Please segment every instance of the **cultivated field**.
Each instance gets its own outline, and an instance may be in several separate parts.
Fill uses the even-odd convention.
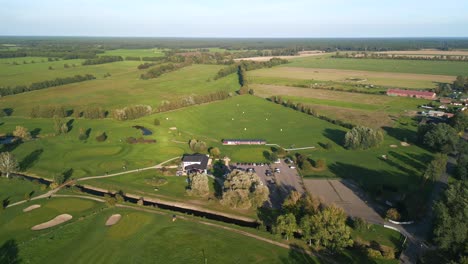
[[[291,63],[279,67],[315,68],[349,70],[383,72],[406,73],[420,74],[441,75],[457,76],[458,75],[466,75],[468,68],[468,62],[446,61],[435,61],[413,60],[390,60],[368,59],[351,59],[324,57],[308,57],[291,60]]]
[[[249,76],[253,82],[256,82],[255,77],[266,77],[285,78],[303,80],[311,80],[328,81],[343,82],[351,84],[370,84],[391,87],[400,87],[420,89],[434,88],[439,83],[450,83],[455,80],[455,76],[443,75],[415,74],[407,73],[384,72],[349,70],[337,69],[309,68],[287,67],[277,67],[269,69],[263,69],[249,72]]]

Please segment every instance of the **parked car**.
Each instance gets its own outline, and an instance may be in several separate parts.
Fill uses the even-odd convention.
[[[280,169],[279,168],[275,168],[274,171],[275,173],[279,173],[280,171]]]
[[[289,168],[291,169],[295,169],[297,167],[290,165]]]

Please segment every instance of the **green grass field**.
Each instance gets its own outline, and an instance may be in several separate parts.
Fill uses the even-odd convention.
[[[0,202],[4,201],[8,201],[9,204],[11,204],[25,199],[25,194],[30,194],[31,198],[35,196],[39,195],[45,192],[47,190],[41,190],[40,184],[33,183],[30,181],[15,177],[11,178],[0,177]]]
[[[468,70],[468,62],[442,61],[428,61],[406,60],[389,60],[367,59],[336,59],[329,57],[305,57],[291,60],[291,62],[280,67],[318,68],[331,69],[346,69],[351,70],[374,71],[385,72],[408,73],[424,74],[447,75],[457,76],[458,75],[466,75]]]
[[[0,231],[0,246],[4,252],[18,256],[23,262],[32,263],[91,263],[198,263],[203,262],[205,257],[210,263],[301,263],[306,259],[311,263],[318,263],[317,259],[290,252],[286,249],[221,229],[186,220],[178,220],[172,223],[170,214],[163,215],[146,213],[127,209],[102,209],[104,205],[92,201],[69,198],[54,198],[50,200],[37,201],[42,207],[27,213],[20,211],[28,205],[10,208],[3,212],[0,221],[2,227]],[[48,220],[61,213],[69,213],[74,217],[71,221],[56,227],[40,231],[31,231],[30,227]],[[109,216],[116,213],[122,214],[122,218],[117,224],[107,228],[104,224]],[[14,240],[13,244],[6,244],[10,240]]]
[[[221,90],[233,92],[239,88],[234,75],[214,81],[210,80],[222,66],[214,65],[195,65],[184,68],[178,71],[166,74],[156,79],[144,80],[139,79],[140,74],[146,71],[139,71],[136,67],[139,62],[125,61],[92,66],[84,66],[79,68],[95,67],[102,69],[102,73],[111,72],[111,77],[56,87],[0,98],[0,104],[4,107],[10,107],[14,109],[13,115],[28,116],[32,107],[36,105],[62,105],[68,108],[83,107],[87,105],[98,105],[110,110],[136,104],[144,104],[156,107],[160,105],[162,101],[169,101],[181,99],[193,95],[205,94]],[[114,73],[108,69],[117,68]],[[93,69],[86,73],[93,73]],[[14,77],[15,80],[21,77]]]

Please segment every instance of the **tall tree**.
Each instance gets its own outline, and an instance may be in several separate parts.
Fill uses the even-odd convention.
[[[200,196],[205,196],[210,193],[209,192],[209,187],[208,176],[205,174],[198,173],[194,174],[190,174],[189,177],[189,181],[188,192],[193,195]]]
[[[441,250],[452,260],[457,261],[468,254],[468,183],[465,181],[457,181],[449,186],[441,200],[435,204],[434,208],[435,212],[434,233],[434,240]]]
[[[350,228],[346,224],[346,215],[342,209],[334,206],[331,206],[324,209],[311,217],[311,239],[316,248],[323,247],[333,251],[337,251],[352,245],[351,232]]]
[[[289,213],[285,215],[280,215],[277,219],[275,227],[275,233],[280,234],[286,238],[286,240],[290,240],[289,239],[297,229],[296,219],[294,215],[291,213]]]
[[[9,178],[10,174],[11,173],[16,172],[18,169],[18,164],[13,154],[9,152],[4,152],[0,153],[0,171],[3,175],[4,173],[6,177]]]
[[[221,202],[224,205],[229,206],[235,208],[244,208],[257,207],[262,206],[264,202],[268,200],[269,192],[268,188],[264,186],[257,174],[253,173],[244,172],[239,170],[233,170],[227,177],[224,183],[223,194]]]
[[[20,126],[16,126],[16,128],[14,132],[13,130],[13,135],[16,137],[21,138],[23,140],[27,140],[31,139],[31,135],[27,128]]]

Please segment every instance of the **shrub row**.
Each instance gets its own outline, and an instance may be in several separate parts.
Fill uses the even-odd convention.
[[[143,105],[136,105],[134,106],[128,106],[121,109],[116,109],[113,111],[113,115],[114,119],[119,120],[131,120],[139,118],[148,115],[152,113],[152,108],[151,106]]]
[[[169,102],[167,101],[165,102],[157,108],[157,112],[163,112],[177,109],[189,106],[194,105],[211,102],[221,100],[223,100],[231,96],[230,95],[229,92],[225,91],[220,91],[216,92],[204,95],[190,96],[186,98],[177,101]]]
[[[330,118],[326,116],[320,115],[314,110],[311,106],[302,104],[303,103],[295,103],[290,100],[284,101],[281,96],[272,96],[266,100],[270,101],[284,106],[313,116],[318,118],[336,125],[341,126],[345,128],[351,129],[356,126],[355,125],[350,123],[344,122],[340,120]]]
[[[175,71],[184,67],[189,66],[189,64],[183,63],[176,64],[170,63],[167,64],[158,66],[153,68],[149,70],[144,74],[141,75],[140,78],[145,80],[148,79],[156,78],[162,75],[162,74],[170,72]]]
[[[119,61],[123,61],[123,58],[120,56],[102,56],[91,59],[88,59],[83,62],[82,65],[93,65],[109,63]]]
[[[22,85],[23,86],[10,87],[0,88],[0,96],[12,95],[21,93],[53,87],[67,84],[86,81],[96,79],[96,77],[89,74],[83,75],[85,76],[80,75],[76,75],[72,77],[61,78],[57,78],[53,80],[49,80],[45,81],[32,83],[30,86],[26,86]]]

